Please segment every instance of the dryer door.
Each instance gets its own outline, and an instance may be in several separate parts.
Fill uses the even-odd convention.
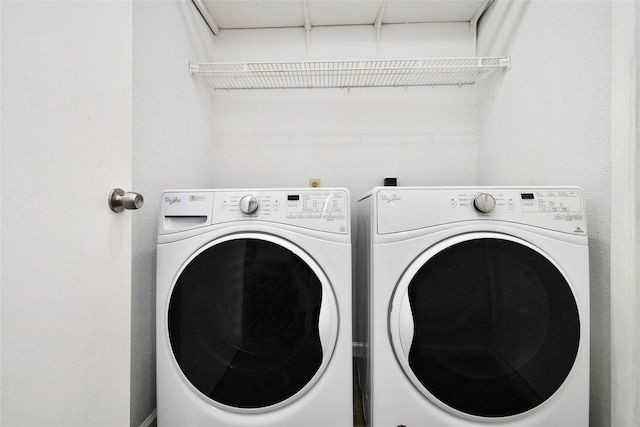
[[[394,291],[389,320],[390,334],[396,356],[408,377],[424,395],[446,410],[467,418],[482,419],[514,416],[532,410],[548,399],[561,387],[571,370],[577,355],[580,338],[580,321],[578,309],[569,281],[557,265],[541,251],[523,240],[495,233],[471,233],[450,238],[430,248],[419,256],[407,270]]]
[[[257,412],[269,410],[288,404],[302,395],[318,380],[328,363],[335,346],[338,327],[338,312],[336,300],[327,277],[309,255],[289,241],[266,234],[246,233],[229,236],[212,242],[195,253],[184,265],[175,280],[168,305],[167,331],[175,361],[188,384],[203,398],[214,405],[237,412]]]

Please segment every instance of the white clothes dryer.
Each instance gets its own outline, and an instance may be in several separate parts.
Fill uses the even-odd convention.
[[[583,427],[589,424],[589,279],[586,217],[581,189],[574,187],[377,187],[358,201],[358,263],[356,331],[367,356],[358,367],[367,424],[374,427],[473,426],[494,425],[528,427],[538,426]]]
[[[163,192],[160,214],[157,253],[157,410],[159,426],[291,427],[312,426],[330,427],[352,425],[352,398],[351,271],[350,208],[348,190],[338,188],[311,189],[183,190]]]

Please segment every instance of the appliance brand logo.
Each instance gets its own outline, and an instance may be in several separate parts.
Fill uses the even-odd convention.
[[[164,199],[165,203],[169,203],[167,204],[172,205],[175,203],[180,203],[181,201],[181,199],[180,198],[176,196],[177,197],[165,197]]]
[[[382,201],[384,201],[388,203],[392,203],[393,202],[402,200],[400,196],[394,193],[395,194],[390,195],[386,194],[382,194],[380,197]]]

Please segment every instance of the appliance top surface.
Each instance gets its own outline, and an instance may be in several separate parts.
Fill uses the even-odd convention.
[[[360,199],[360,202],[370,197],[377,220],[375,225],[377,234],[390,234],[467,221],[496,221],[520,224],[577,236],[586,236],[587,230],[586,217],[582,192],[578,187],[567,186],[547,187],[478,187],[376,187]]]
[[[279,188],[277,189],[216,189],[168,190],[162,193],[159,223],[159,235],[170,234],[218,224],[242,223],[249,221],[256,221],[266,224],[281,224],[314,231],[342,235],[350,235],[350,212],[349,191],[344,188]]]

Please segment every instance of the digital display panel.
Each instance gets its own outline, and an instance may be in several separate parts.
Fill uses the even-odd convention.
[[[521,193],[521,198],[524,200],[533,200],[534,198],[534,194],[532,193]]]
[[[288,195],[287,198],[288,201],[298,201],[300,200],[300,196],[298,195]]]

